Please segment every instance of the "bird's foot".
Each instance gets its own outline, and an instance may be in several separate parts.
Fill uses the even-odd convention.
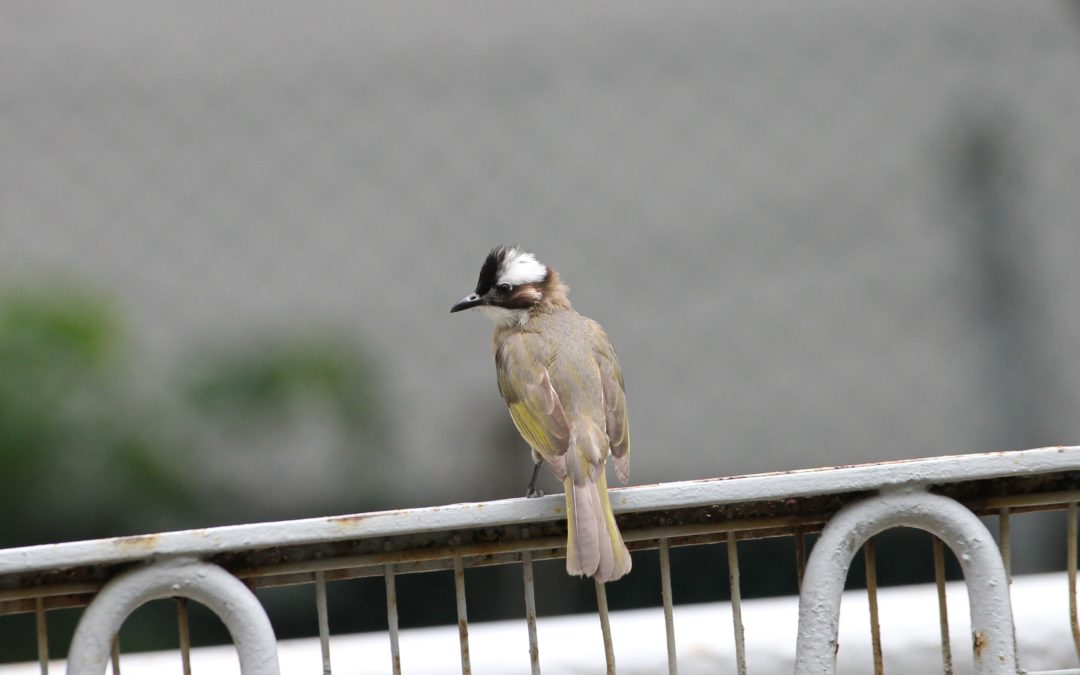
[[[546,494],[542,490],[533,486],[530,486],[527,491],[526,498],[537,498],[542,497]]]

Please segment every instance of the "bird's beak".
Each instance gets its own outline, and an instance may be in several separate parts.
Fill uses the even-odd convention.
[[[470,294],[452,306],[450,312],[452,313],[472,308],[486,303],[476,292]]]

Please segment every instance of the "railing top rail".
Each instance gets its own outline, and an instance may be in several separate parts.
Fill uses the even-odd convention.
[[[0,550],[0,587],[5,587],[4,576],[99,565],[112,565],[165,556],[203,557],[273,547],[314,545],[375,537],[393,537],[424,532],[474,530],[557,521],[565,519],[563,496],[553,495],[537,499],[522,498],[360,514],[230,526],[54,544]],[[1012,477],[1026,477],[1080,471],[1080,445],[896,461],[637,486],[612,490],[612,506],[618,515],[711,506],[798,499],[908,487],[943,486]],[[1061,489],[1077,490],[1078,485],[1072,481]]]

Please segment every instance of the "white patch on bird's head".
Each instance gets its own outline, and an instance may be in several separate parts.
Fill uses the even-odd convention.
[[[507,250],[498,269],[497,284],[508,284],[512,286],[540,282],[546,277],[548,270],[533,254],[521,250],[515,247]]]

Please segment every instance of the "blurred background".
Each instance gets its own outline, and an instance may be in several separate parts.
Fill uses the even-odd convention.
[[[605,325],[624,363],[633,438],[633,484],[1078,442],[1080,390],[1080,3],[932,2],[739,3],[632,1],[576,5],[469,3],[135,3],[13,0],[0,10],[0,547],[171,529],[522,496],[532,464],[497,392],[486,319],[447,312],[472,287],[489,248],[518,243],[561,272],[577,309]],[[357,581],[331,605],[334,632],[382,628],[381,581]],[[403,626],[454,621],[450,575],[440,587],[420,578],[400,589]],[[689,573],[675,585],[678,600],[716,599],[727,591],[720,554],[683,551]],[[500,570],[477,571],[492,583],[470,586],[470,619],[520,615],[517,587],[500,592]],[[565,578],[558,562],[546,569],[541,614],[588,609],[593,586]],[[1021,573],[1060,565],[1065,543],[1037,527],[1013,533]],[[315,633],[314,611],[292,612],[287,588],[265,597],[281,637]],[[767,565],[792,554],[755,542],[763,573],[744,575],[747,596],[794,592],[794,581],[769,582]],[[656,603],[655,577],[646,571],[612,587],[614,608]],[[878,545],[886,584],[930,572],[902,557],[911,542]],[[11,625],[0,659],[33,658],[32,621]],[[158,619],[148,607],[125,645],[154,648]],[[194,631],[196,644],[224,639],[212,621]],[[644,554],[634,570],[656,565]]]

